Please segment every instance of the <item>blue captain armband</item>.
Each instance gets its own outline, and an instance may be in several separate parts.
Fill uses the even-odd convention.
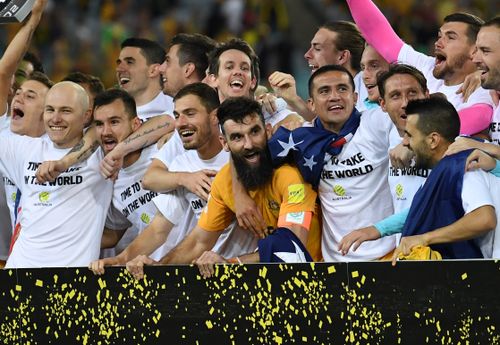
[[[398,213],[393,215],[391,215],[373,225],[381,233],[381,237],[388,236],[399,233],[401,233],[404,225],[409,213],[409,208],[408,208]]]
[[[494,169],[490,171],[490,173],[497,177],[500,177],[500,161],[498,160],[496,160],[496,165]]]

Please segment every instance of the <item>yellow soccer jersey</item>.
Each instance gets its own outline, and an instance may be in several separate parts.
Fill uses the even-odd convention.
[[[318,260],[322,256],[318,252],[320,236],[317,235],[320,231],[316,201],[317,195],[310,185],[304,181],[298,169],[289,165],[283,165],[275,170],[271,182],[262,188],[248,192],[259,208],[268,227],[286,227],[292,224],[298,224],[310,231],[307,247],[313,259]],[[212,183],[211,190],[208,202],[198,222],[198,226],[208,231],[219,231],[225,229],[235,218],[235,210],[230,165],[226,164],[219,172]]]

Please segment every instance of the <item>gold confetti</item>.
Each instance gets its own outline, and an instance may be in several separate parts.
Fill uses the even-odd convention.
[[[462,281],[463,280],[467,279],[468,276],[467,273],[463,273],[461,276]]]

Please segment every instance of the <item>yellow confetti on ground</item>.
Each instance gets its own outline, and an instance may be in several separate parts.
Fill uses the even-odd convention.
[[[352,277],[353,278],[357,278],[359,276],[359,272],[358,271],[354,271],[351,273]]]
[[[261,267],[263,268],[259,270],[259,276],[263,277],[261,278],[266,278],[267,273],[267,269],[264,265],[264,267]]]
[[[467,273],[463,273],[461,276],[462,280],[468,279],[466,278],[468,277]]]
[[[212,329],[213,327],[213,325],[211,321],[209,320],[208,320],[205,322],[208,329]]]
[[[38,279],[37,279],[35,283],[35,285],[39,287],[43,287],[43,281]]]
[[[420,318],[420,314],[417,312],[414,313],[414,314],[416,318]]]
[[[100,278],[98,279],[98,283],[101,289],[107,288],[106,287],[106,281]]]
[[[15,291],[20,291],[18,292],[22,291],[22,286],[20,285],[16,285],[15,289],[17,290]]]
[[[333,266],[329,266],[328,269],[328,273],[331,274],[336,272],[336,270],[335,266],[331,265]]]

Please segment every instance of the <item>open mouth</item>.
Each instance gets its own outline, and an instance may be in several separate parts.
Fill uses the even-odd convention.
[[[244,84],[243,85],[243,81],[239,80],[234,80],[230,82],[230,87],[234,89],[240,90],[242,89]]]
[[[187,138],[185,139],[192,137],[195,133],[195,131],[193,130],[180,130],[179,133],[182,139],[183,138]]]
[[[309,65],[309,67],[313,72],[319,68],[319,67],[320,66],[316,65],[309,63],[308,67]]]
[[[24,111],[18,108],[13,108],[12,111],[12,118],[15,119],[19,119],[24,117]]]
[[[117,140],[113,138],[106,138],[102,140],[103,147],[106,152],[108,152],[112,150],[117,144]]]
[[[125,77],[120,77],[119,81],[122,86],[127,84],[128,82],[129,84],[130,78],[126,77]]]
[[[437,52],[435,52],[435,65],[437,66],[441,64],[446,61],[446,56],[441,53]]]
[[[256,151],[255,151],[244,154],[243,156],[247,162],[252,163],[258,163],[260,158],[260,152]]]

